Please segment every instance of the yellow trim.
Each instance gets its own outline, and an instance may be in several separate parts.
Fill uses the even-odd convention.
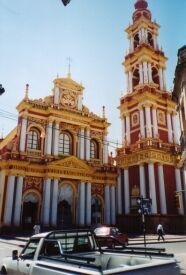
[[[14,137],[17,133],[17,131],[18,127],[16,126],[4,139],[0,144],[0,150],[10,142]]]

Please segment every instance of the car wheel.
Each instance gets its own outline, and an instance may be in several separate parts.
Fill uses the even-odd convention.
[[[2,267],[1,271],[1,275],[6,275],[7,273],[6,268],[4,267]]]
[[[126,240],[124,244],[125,248],[128,244],[128,241]]]

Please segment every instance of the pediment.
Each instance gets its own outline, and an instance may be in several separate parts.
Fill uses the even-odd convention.
[[[51,162],[47,165],[50,167],[51,166],[58,168],[57,167],[74,169],[78,169],[91,171],[92,169],[83,161],[79,159],[74,156],[69,156],[71,157],[67,157],[63,159]]]

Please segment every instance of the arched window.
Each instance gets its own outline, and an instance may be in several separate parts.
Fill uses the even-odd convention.
[[[137,33],[134,37],[134,50],[139,44],[139,34]]]
[[[159,85],[159,75],[158,71],[154,66],[152,69],[152,76],[153,82]]]
[[[70,134],[66,132],[62,132],[59,136],[59,145],[58,150],[60,155],[71,155],[72,153],[72,138]]]
[[[31,128],[29,131],[27,139],[27,148],[31,149],[40,150],[41,144],[40,132],[36,129],[35,128]]]
[[[140,69],[136,68],[133,73],[133,87],[137,86],[139,84],[140,78],[139,74],[139,70]]]
[[[151,44],[149,45],[153,47],[154,45],[152,34],[148,32],[148,43]]]
[[[99,157],[99,149],[98,144],[95,140],[91,140],[90,143],[90,158],[93,159],[98,159]]]

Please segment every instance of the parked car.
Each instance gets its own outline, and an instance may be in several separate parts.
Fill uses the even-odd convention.
[[[118,245],[127,246],[128,244],[128,238],[127,234],[123,233],[121,233],[117,227],[114,227],[102,226],[94,229],[94,232],[99,245],[101,246],[105,246],[111,248],[113,248]]]

